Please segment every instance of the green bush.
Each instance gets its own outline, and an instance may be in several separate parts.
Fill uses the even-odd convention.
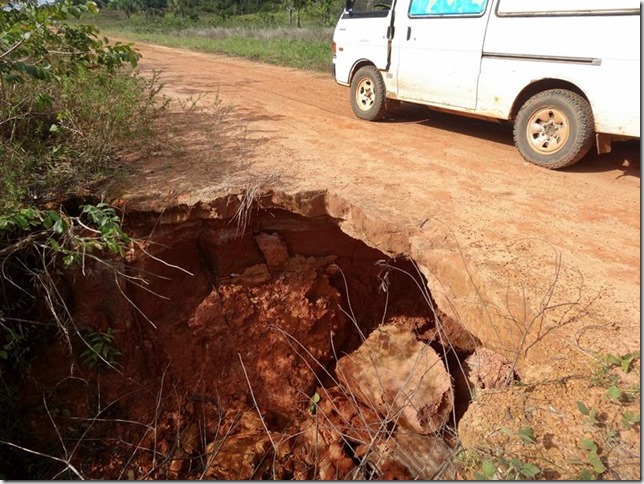
[[[95,4],[75,5],[69,2],[42,6],[26,4],[21,7],[0,11],[0,160],[0,215],[10,213],[22,204],[33,204],[79,192],[114,170],[113,155],[115,151],[132,140],[145,140],[152,131],[157,108],[156,97],[158,86],[137,76],[130,66],[136,66],[138,56],[130,45],[117,43],[112,45],[92,26],[66,23],[67,19],[96,10]]]
[[[93,1],[80,6],[70,0],[39,6],[35,0],[5,3],[0,10],[0,268],[0,442],[4,444],[0,453],[0,474],[42,478],[44,471],[36,468],[33,454],[18,452],[26,447],[25,415],[16,398],[33,357],[43,351],[54,338],[63,339],[71,350],[82,340],[81,360],[91,368],[115,367],[121,352],[113,345],[114,331],[84,333],[75,326],[67,306],[69,299],[63,280],[66,269],[74,265],[84,275],[87,264],[94,263],[116,269],[119,260],[134,242],[121,229],[121,214],[98,198],[95,185],[113,175],[119,166],[117,154],[120,149],[138,148],[138,144],[155,141],[154,118],[165,104],[157,102],[159,88],[156,78],[145,80],[134,72],[139,56],[129,44],[111,44],[95,27],[69,21],[97,10]]]
[[[74,77],[66,77],[57,82],[44,83],[40,81],[10,85],[5,95],[5,101],[0,108],[2,118],[7,120],[0,129],[0,155],[5,161],[0,168],[0,202],[4,208],[14,206],[18,203],[58,198],[80,190],[116,170],[113,157],[116,150],[149,138],[153,131],[153,119],[156,113],[154,98],[150,93],[157,88],[132,73],[121,71],[113,74],[81,68]]]
[[[98,200],[91,190],[94,184],[104,180],[118,168],[115,152],[152,138],[159,105],[156,100],[159,88],[156,79],[144,80],[134,72],[138,56],[129,44],[112,44],[94,27],[67,22],[84,14],[96,12],[96,4],[75,5],[68,1],[38,6],[35,2],[11,3],[0,11],[0,265],[3,269],[0,278],[0,376],[7,365],[14,368],[28,365],[29,353],[36,337],[35,328],[57,327],[67,338],[75,330],[66,317],[64,297],[57,286],[63,269],[74,264],[84,264],[86,258],[120,257],[131,241],[121,229],[119,215],[104,202],[81,205],[83,199]],[[35,300],[44,300],[47,304],[33,305]]]

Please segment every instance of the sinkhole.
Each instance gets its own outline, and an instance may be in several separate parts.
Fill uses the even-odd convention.
[[[35,442],[51,442],[63,434],[67,449],[74,442],[76,466],[91,477],[177,479],[207,478],[212,479],[372,479],[455,478],[451,464],[457,424],[471,398],[463,363],[481,343],[437,308],[416,263],[404,257],[393,258],[342,232],[337,221],[328,216],[305,217],[279,207],[255,208],[244,215],[224,219],[190,215],[174,217],[167,213],[127,213],[125,230],[138,241],[124,259],[108,264],[94,263],[64,275],[64,291],[69,313],[81,334],[113,332],[114,368],[91,370],[82,365],[83,342],[76,342],[71,355],[63,343],[45,345],[33,364],[33,376],[21,396]],[[46,418],[36,411],[44,402],[50,410]]]

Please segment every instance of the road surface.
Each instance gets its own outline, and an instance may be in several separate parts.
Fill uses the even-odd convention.
[[[561,354],[578,358],[580,348],[589,352],[626,352],[640,348],[640,143],[616,143],[612,153],[598,156],[592,152],[578,164],[560,171],[550,171],[525,163],[513,146],[511,126],[433,112],[423,108],[404,109],[397,117],[376,123],[361,121],[351,112],[348,88],[337,85],[330,74],[311,73],[222,56],[142,44],[136,44],[143,57],[139,66],[144,75],[160,70],[166,96],[197,100],[208,108],[169,116],[175,137],[188,145],[188,155],[146,161],[144,179],[132,179],[122,195],[133,208],[205,202],[235,188],[236,173],[225,160],[236,159],[243,168],[247,190],[253,182],[263,189],[276,189],[284,200],[296,200],[298,193],[324,191],[326,212],[339,219],[344,231],[390,254],[412,255],[423,267],[434,297],[443,310],[460,320],[488,346],[511,355],[522,345],[525,374],[539,375],[560,367]],[[224,137],[222,125],[237,133],[236,143],[225,142],[212,153],[208,150]],[[222,105],[232,108],[223,124],[216,121]],[[545,320],[533,316],[547,307]]]

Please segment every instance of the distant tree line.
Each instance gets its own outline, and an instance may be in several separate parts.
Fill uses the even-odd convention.
[[[197,19],[201,13],[215,14],[225,19],[236,16],[258,13],[262,14],[286,11],[288,15],[289,25],[301,26],[301,13],[306,9],[311,9],[321,16],[325,25],[330,25],[335,15],[341,8],[342,0],[103,0],[103,5],[121,11],[129,18],[137,12],[149,19],[155,17],[171,14],[179,17]]]

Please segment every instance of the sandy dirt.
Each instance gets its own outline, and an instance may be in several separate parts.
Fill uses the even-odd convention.
[[[207,204],[223,194],[250,190],[271,191],[273,202],[305,215],[322,210],[338,220],[343,231],[390,255],[408,255],[420,264],[439,307],[470,330],[488,347],[518,362],[522,380],[533,383],[550,382],[534,395],[556,402],[565,388],[566,397],[546,425],[584,429],[574,403],[587,395],[592,385],[584,380],[568,387],[553,382],[558,377],[589,373],[598,354],[623,354],[640,348],[640,147],[637,142],[615,143],[612,153],[598,156],[593,153],[566,170],[550,171],[525,163],[513,146],[511,126],[412,108],[405,109],[395,117],[375,124],[359,120],[351,112],[348,88],[337,85],[332,76],[170,48],[136,44],[143,57],[139,66],[144,75],[160,70],[166,96],[197,99],[203,106],[217,98],[232,109],[222,124],[211,108],[186,114],[176,112],[168,116],[177,139],[189,146],[176,155],[161,154],[144,161],[142,174],[125,180],[116,191],[121,203],[131,209],[160,210],[167,206]],[[468,420],[479,418],[480,436],[498,423],[492,417],[506,414],[494,406],[495,397],[481,398]],[[224,137],[223,126],[237,134],[211,152]],[[512,396],[525,411],[526,400]]]

